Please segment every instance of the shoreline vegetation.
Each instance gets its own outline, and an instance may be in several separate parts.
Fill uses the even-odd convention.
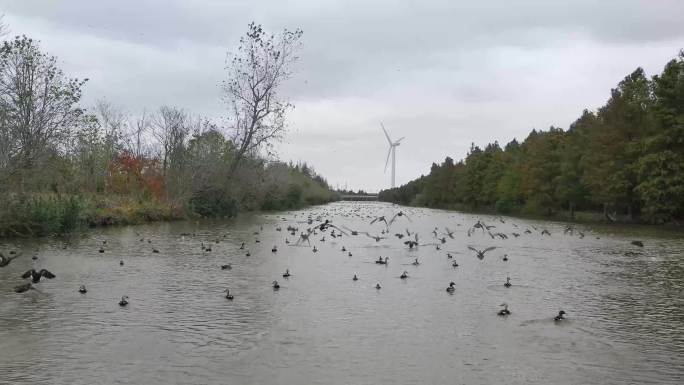
[[[58,66],[57,58],[41,51],[38,42],[24,35],[3,41],[0,47],[0,238],[60,235],[85,227],[207,217],[232,217],[241,211],[267,211],[291,209],[338,200],[325,179],[305,163],[280,162],[273,156],[273,147],[286,133],[286,114],[294,107],[280,93],[281,86],[292,76],[302,34],[301,30],[270,34],[252,22],[233,53],[229,53],[225,77],[220,86],[226,113],[219,121],[213,121],[179,107],[167,105],[133,116],[104,99],[87,109],[81,103],[82,93],[88,79],[69,78]]]
[[[595,111],[584,110],[581,116],[566,130],[552,126],[548,131],[533,130],[523,142],[514,139],[502,148],[496,140],[483,149],[473,144],[465,159],[455,163],[449,156],[440,164],[433,163],[429,175],[424,175],[397,188],[381,190],[378,200],[412,206],[451,209],[467,212],[484,212],[517,216],[574,221],[609,222],[668,225],[679,228],[684,224],[684,50],[667,64],[662,72],[649,79],[640,67],[628,75],[613,89],[606,104]]]

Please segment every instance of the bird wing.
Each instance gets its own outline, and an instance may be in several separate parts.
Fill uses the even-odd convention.
[[[381,218],[378,217],[374,219],[370,222],[370,226],[371,225],[373,224]]]
[[[477,253],[480,253],[480,251],[471,246],[468,246],[468,250],[469,249]]]
[[[482,252],[483,254],[489,251],[496,249],[498,247],[493,246],[491,247],[489,247],[483,250]]]
[[[397,214],[393,214],[395,215],[390,219],[389,223],[386,222],[388,226],[392,226],[391,225],[396,219],[398,215],[398,212]]]
[[[21,278],[29,278],[35,270],[33,269],[31,269],[29,270],[22,275]]]
[[[43,269],[40,271],[40,275],[46,278],[51,279],[56,277],[54,274],[49,271],[45,269]]]

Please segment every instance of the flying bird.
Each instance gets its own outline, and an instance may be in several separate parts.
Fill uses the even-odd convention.
[[[468,248],[476,253],[476,257],[481,260],[483,260],[486,252],[496,249],[496,247],[489,247],[483,250],[478,250],[471,246],[468,246]]]

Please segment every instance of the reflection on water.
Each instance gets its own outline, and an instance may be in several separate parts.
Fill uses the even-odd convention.
[[[0,271],[0,384],[170,384],[174,383],[245,384],[404,384],[451,383],[478,384],[681,383],[684,372],[684,242],[679,235],[634,227],[581,227],[586,237],[563,235],[564,224],[470,215],[427,209],[405,209],[413,222],[401,217],[393,224],[391,234],[412,230],[420,233],[421,243],[439,242],[430,234],[436,226],[441,234],[445,226],[455,231],[439,251],[432,245],[410,250],[395,236],[377,242],[363,235],[338,238],[320,234],[310,237],[320,251],[314,254],[309,246],[293,246],[295,238],[285,231],[287,224],[305,229],[308,214],[332,219],[334,224],[378,235],[385,224],[368,225],[373,215],[395,213],[398,209],[382,203],[338,203],[303,211],[241,217],[233,221],[182,222],[95,230],[67,241],[57,240],[0,245],[0,250],[22,249],[25,255]],[[50,269],[58,278],[39,283],[36,291],[16,295],[11,289],[23,281],[19,276],[31,267]],[[493,240],[479,229],[469,238],[466,232],[479,218],[496,226],[496,231],[522,236]],[[466,247],[498,246],[480,262]],[[508,303],[513,314],[506,318],[495,315],[503,301]],[[568,314],[568,321],[557,324],[550,320],[562,307]],[[372,263],[380,256],[391,258],[388,267]],[[124,308],[117,306],[121,295],[128,295],[130,304]],[[444,291],[451,280],[457,284],[453,296]],[[224,299],[226,287],[236,296],[233,302]],[[277,278],[282,288],[275,292],[269,284]],[[630,244],[634,238],[644,241],[643,249]],[[89,289],[85,296],[76,291],[82,283]],[[446,253],[450,252],[459,265],[455,269]],[[293,274],[288,280],[280,277],[287,268]],[[232,263],[232,270],[221,270],[219,265]],[[211,245],[212,252],[202,251],[201,244]],[[502,286],[509,275],[514,286]],[[238,248],[243,241],[251,256]],[[539,235],[544,227],[553,235]],[[97,252],[105,239],[105,253]],[[406,269],[409,279],[398,277]]]

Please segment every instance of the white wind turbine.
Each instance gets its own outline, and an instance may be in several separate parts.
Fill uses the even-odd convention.
[[[380,122],[381,126],[390,146],[387,157],[385,168],[386,173],[388,163],[391,155],[392,160],[391,181],[391,187],[394,188],[395,186],[395,170],[396,166],[395,157],[395,153],[396,147],[400,145],[400,142],[406,137],[403,137],[394,142],[391,139],[382,122]]]

